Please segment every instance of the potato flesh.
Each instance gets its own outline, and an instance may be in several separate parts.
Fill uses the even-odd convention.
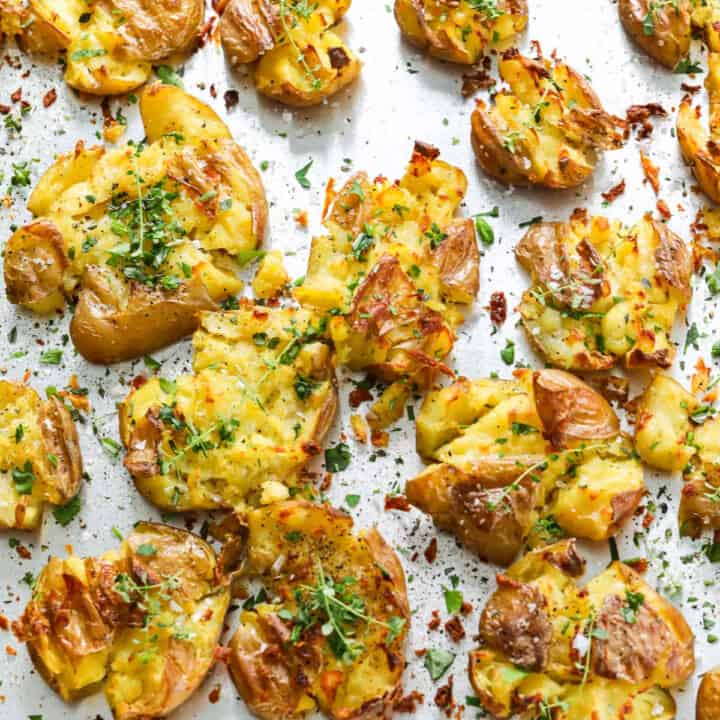
[[[627,717],[639,720],[655,716],[669,720],[675,717],[675,705],[668,689],[685,681],[694,670],[693,637],[689,627],[677,610],[648,586],[639,575],[618,562],[590,581],[586,588],[579,588],[561,568],[546,559],[548,555],[565,549],[567,541],[528,554],[505,573],[511,582],[517,581],[537,588],[545,599],[547,611],[553,629],[547,666],[540,672],[528,672],[512,664],[502,650],[491,644],[471,653],[471,681],[482,703],[500,718],[507,718],[529,705],[539,710],[542,702],[554,707],[554,716],[562,720],[584,720],[589,717],[616,720]],[[643,680],[636,683],[605,677],[597,673],[594,659],[589,663],[587,677],[584,682],[585,652],[573,648],[577,634],[587,634],[590,618],[597,618],[607,596],[626,598],[626,592],[640,593],[644,605],[651,609],[669,634],[667,644],[656,648],[659,654],[656,664]],[[578,645],[594,655],[600,637],[600,633],[586,644]]]
[[[518,8],[518,4],[500,1],[497,5],[500,15],[493,18],[475,8],[466,0],[451,5],[444,0],[423,0],[419,7],[409,0],[395,0],[395,16],[402,31],[412,42],[428,50],[431,55],[453,62],[472,64],[492,50],[505,49],[525,27],[528,19],[526,10]]]
[[[419,452],[436,463],[410,482],[410,499],[432,516],[439,518],[454,511],[443,506],[444,493],[429,488],[443,476],[449,487],[455,482],[466,483],[477,477],[478,488],[503,488],[512,497],[512,483],[532,477],[537,494],[531,515],[515,519],[522,524],[522,540],[527,538],[536,520],[552,518],[569,535],[597,540],[605,539],[614,534],[640,501],[644,488],[643,470],[624,442],[606,436],[594,442],[591,438],[575,441],[576,453],[555,449],[545,440],[543,423],[537,412],[532,385],[532,373],[524,370],[515,381],[482,379],[475,381],[464,380],[429,394],[417,417],[417,447]],[[487,551],[491,559],[514,555],[507,547],[500,555],[489,537]],[[475,521],[468,516],[462,524],[470,525]],[[455,469],[464,475],[455,481]]]
[[[246,575],[263,580],[269,596],[289,598],[283,605],[261,605],[241,617],[241,624],[254,624],[258,615],[274,613],[283,608],[293,613],[298,610],[293,591],[300,585],[314,586],[318,579],[318,564],[322,567],[323,573],[337,581],[350,576],[355,580],[350,588],[364,601],[366,615],[386,623],[392,616],[406,621],[397,638],[384,649],[388,630],[376,623],[359,622],[355,638],[365,646],[360,655],[348,664],[338,659],[322,637],[307,641],[312,650],[311,659],[319,652],[320,661],[295,658],[295,646],[289,642],[284,649],[291,662],[299,661],[309,682],[289,717],[317,706],[332,717],[349,717],[367,703],[380,701],[388,708],[401,681],[402,662],[396,665],[389,660],[388,651],[395,656],[404,643],[409,627],[409,619],[404,576],[394,552],[385,545],[385,552],[391,553],[392,561],[384,560],[376,554],[377,545],[364,534],[354,535],[349,517],[331,508],[303,502],[288,501],[252,511],[247,515],[249,532]],[[338,680],[329,685],[327,679],[336,675]],[[244,697],[246,701],[253,707],[253,697]],[[384,561],[386,573],[378,565]]]
[[[202,328],[194,335],[194,374],[177,377],[173,392],[167,392],[156,378],[129,394],[121,411],[122,441],[129,447],[134,429],[143,424],[148,411],[175,403],[176,413],[199,432],[205,432],[222,421],[234,423],[233,441],[220,442],[218,427],[207,438],[216,446],[204,453],[189,452],[165,473],[135,478],[140,490],[157,505],[178,510],[242,506],[251,497],[257,499],[264,485],[276,483],[284,488],[298,484],[299,474],[334,415],[335,393],[331,351],[318,340],[302,345],[294,361],[284,365],[280,360],[284,351],[316,321],[309,313],[303,311],[258,309],[203,315]],[[184,436],[164,424],[159,452],[162,458],[173,457],[185,444]],[[301,377],[312,385],[306,398],[301,398],[295,386]],[[177,446],[174,452],[170,447],[171,440]]]
[[[604,111],[589,85],[573,70],[563,63],[544,60],[534,61],[512,53],[499,61],[499,72],[509,88],[498,93],[490,107],[480,102],[474,118],[474,141],[479,160],[486,172],[503,182],[518,184],[522,181],[554,188],[573,187],[583,182],[593,171],[601,150],[618,148],[623,144],[624,123]]]
[[[252,283],[254,293],[257,298],[266,299],[270,299],[280,294],[284,289],[290,279],[288,274],[283,264],[282,255],[281,251],[275,250],[269,252],[261,261]]]
[[[48,458],[48,449],[45,443],[41,427],[41,411],[42,401],[35,390],[20,384],[0,380],[0,456],[2,460],[0,467],[0,527],[30,530],[38,527],[42,521],[44,504],[54,495],[55,479],[55,469]],[[31,493],[26,495],[18,492],[12,473],[13,469],[23,470],[27,462],[31,463],[34,479]]]
[[[68,701],[93,691],[104,679],[107,698],[116,720],[164,717],[187,698],[202,680],[212,663],[229,601],[229,590],[217,581],[214,553],[200,538],[167,526],[139,522],[134,532],[118,549],[87,561],[72,555],[64,559],[53,558],[39,575],[32,600],[20,624],[34,660],[49,683]],[[89,570],[90,565],[97,568],[103,565],[108,574],[110,586],[101,585],[104,593],[96,594]],[[132,628],[123,618],[131,607],[140,608],[144,621]],[[40,616],[48,623],[49,631],[38,630],[33,619]],[[74,604],[73,597],[83,593],[84,603]],[[138,592],[135,586],[145,586],[145,590]]]
[[[632,366],[634,353],[642,353],[650,362],[668,366],[675,352],[669,336],[676,318],[686,304],[689,285],[689,262],[677,261],[676,268],[684,282],[684,287],[674,287],[663,279],[657,255],[661,241],[651,222],[645,219],[631,229],[624,228],[618,221],[609,221],[602,217],[571,219],[566,226],[564,250],[570,259],[571,269],[576,268],[579,258],[578,247],[582,241],[588,241],[602,260],[602,276],[590,279],[595,283],[603,281],[602,293],[586,310],[555,305],[550,294],[569,282],[572,298],[579,297],[581,284],[576,291],[572,279],[561,279],[553,288],[538,283],[524,294],[520,307],[523,323],[531,341],[552,365],[571,370],[607,369],[622,358]],[[526,265],[535,284],[539,279],[530,260]]]
[[[437,375],[437,365],[448,355],[454,342],[454,329],[462,322],[461,304],[454,300],[460,296],[472,299],[477,291],[479,258],[474,230],[468,221],[452,219],[466,192],[467,180],[461,170],[437,159],[437,153],[421,147],[415,151],[403,179],[394,184],[381,177],[371,182],[363,172],[353,177],[337,195],[329,193],[329,206],[324,221],[328,234],[313,239],[305,282],[293,292],[303,306],[340,313],[330,319],[330,332],[337,350],[339,362],[357,370],[365,369],[387,382],[409,380],[427,387]],[[458,248],[451,251],[461,270],[454,275],[461,278],[465,293],[458,294],[448,275],[443,275],[443,244],[457,238]],[[378,408],[377,418],[392,416]]]

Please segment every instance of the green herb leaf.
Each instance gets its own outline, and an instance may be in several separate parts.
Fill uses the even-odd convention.
[[[361,496],[357,494],[349,494],[345,496],[345,502],[348,507],[352,509],[356,507],[360,503]]]
[[[325,464],[327,471],[332,473],[344,471],[350,464],[352,456],[350,449],[347,444],[341,442],[334,447],[326,449],[324,454],[325,458]]]
[[[682,59],[675,67],[673,71],[676,74],[697,74],[703,72],[702,67],[699,62],[694,62],[691,58],[687,57]]]
[[[515,359],[515,346],[514,342],[510,340],[506,340],[506,346],[500,352],[501,358],[506,365],[512,365]]]
[[[157,554],[157,550],[156,546],[151,543],[144,543],[137,547],[137,554],[141,556],[146,557],[153,556]]]
[[[86,48],[75,51],[71,55],[71,60],[74,61],[104,56],[107,55],[107,50],[100,48]]]
[[[454,662],[455,655],[447,650],[432,648],[427,651],[424,660],[424,666],[428,671],[432,680],[437,681],[445,674]]]
[[[18,494],[23,495],[31,495],[35,479],[32,463],[28,459],[22,468],[14,467],[11,474],[13,479],[15,489]]]
[[[461,609],[464,601],[462,592],[455,589],[450,589],[443,587],[444,596],[447,612],[450,614],[457,614]]]
[[[485,246],[489,246],[493,244],[495,239],[494,232],[489,223],[483,218],[479,216],[475,216],[475,225],[477,233],[481,240],[481,241]]]
[[[297,171],[295,173],[295,177],[300,186],[305,189],[311,189],[311,184],[307,176],[308,171],[309,171],[313,164],[312,158],[307,164]]]
[[[172,67],[163,64],[155,68],[155,73],[162,83],[175,86],[181,89],[185,89],[181,78]]]
[[[79,495],[77,495],[63,506],[59,506],[53,509],[53,516],[58,524],[64,527],[68,525],[76,516],[79,512],[81,508],[81,500]]]
[[[43,364],[54,365],[58,365],[62,362],[63,351],[58,349],[54,349],[52,350],[47,350],[41,353],[40,358],[40,362]]]

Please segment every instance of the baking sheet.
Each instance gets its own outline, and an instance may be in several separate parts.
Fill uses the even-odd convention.
[[[683,165],[672,129],[684,77],[659,68],[629,43],[618,22],[616,4],[607,0],[531,0],[530,30],[520,39],[521,48],[529,51],[530,40],[538,39],[547,55],[553,50],[588,77],[608,110],[622,116],[629,105],[660,101],[670,116],[657,122],[652,138],[606,155],[591,182],[572,192],[510,191],[485,178],[476,168],[469,141],[469,119],[474,103],[460,96],[462,70],[424,57],[402,40],[391,13],[391,0],[355,0],[345,25],[351,48],[360,50],[365,66],[360,82],[318,109],[293,111],[258,98],[249,75],[228,71],[220,48],[211,42],[185,65],[184,87],[220,112],[256,164],[269,162],[263,176],[271,208],[267,248],[281,248],[292,277],[304,274],[310,240],[319,225],[325,182],[331,175],[342,181],[355,169],[399,178],[417,138],[440,147],[443,158],[463,168],[470,182],[465,211],[470,214],[500,206],[500,218],[491,221],[497,238],[481,259],[481,296],[460,333],[451,361],[457,372],[472,377],[510,371],[498,354],[508,338],[516,343],[516,363],[540,365],[540,359],[527,347],[513,311],[500,331],[494,334],[486,308],[492,291],[503,290],[514,309],[528,280],[512,257],[512,248],[524,231],[517,226],[531,218],[564,219],[578,206],[632,222],[655,207],[656,197],[642,177],[638,151],[641,146],[661,169],[661,196],[672,210],[671,228],[689,242],[689,226],[703,199],[690,191],[692,176]],[[110,528],[126,533],[137,520],[160,520],[160,513],[137,494],[120,460],[103,451],[102,437],[118,439],[115,405],[127,392],[131,378],[146,371],[142,360],[106,368],[88,365],[66,342],[68,314],[61,320],[43,321],[8,304],[0,293],[0,373],[19,380],[29,368],[33,387],[65,386],[74,372],[88,389],[93,411],[80,428],[85,465],[91,479],[82,489],[82,511],[66,529],[59,526],[48,511],[42,530],[35,534],[7,532],[0,541],[0,612],[17,618],[31,594],[22,577],[40,570],[50,554],[63,555],[68,544],[80,555],[94,555],[118,544]],[[466,678],[467,657],[484,599],[493,590],[495,569],[460,549],[450,535],[438,534],[438,560],[428,565],[422,552],[436,534],[429,519],[418,512],[383,512],[383,497],[420,469],[411,422],[406,419],[393,426],[386,454],[350,441],[353,457],[349,469],[336,475],[328,495],[340,507],[348,493],[359,494],[362,501],[350,512],[360,528],[376,524],[400,553],[408,578],[413,620],[407,651],[406,692],[415,689],[426,695],[417,717],[436,717],[441,713],[432,701],[436,690],[415,650],[440,646],[458,654],[451,669],[459,703],[472,693]],[[697,673],[678,694],[678,719],[691,719],[699,674],[720,662],[720,644],[714,644],[718,571],[701,553],[701,543],[678,538],[676,519],[680,480],[647,471],[648,496],[659,505],[652,528],[634,543],[640,525],[629,525],[618,539],[621,557],[649,557],[648,579],[681,608],[697,635]],[[20,66],[5,61],[0,68],[0,104],[20,86],[32,107],[19,136],[0,128],[0,187],[5,194],[14,163],[29,161],[34,182],[50,164],[54,153],[69,151],[80,137],[93,144],[103,124],[98,104],[81,99],[64,85],[57,64],[23,56],[11,46],[7,52]],[[0,719],[23,720],[31,714],[45,718],[110,719],[102,693],[68,707],[35,674],[24,648],[7,632],[0,641],[18,650],[17,657],[0,650]],[[216,668],[193,698],[172,716],[178,720],[251,717],[221,666]],[[680,327],[676,338],[681,344],[673,372],[687,384],[698,354],[708,361],[714,337],[716,301],[708,297],[704,281],[695,278],[695,296],[687,319],[701,331],[700,352],[681,350],[686,328]],[[442,588],[453,574],[475,610],[465,623],[467,639],[455,645],[441,631],[429,632],[426,626],[436,608],[446,620]],[[162,376],[171,377],[190,368],[190,347],[187,341],[153,355],[163,363]],[[0,208],[0,239],[8,238],[11,225],[27,222],[26,189],[13,192],[13,205]],[[347,397],[351,384],[341,382],[341,410],[328,442],[334,444],[342,432],[351,437]],[[607,546],[582,545],[589,553],[588,575],[594,575],[609,562]],[[130,121],[126,138],[142,137],[136,107],[124,100],[111,101]],[[63,347],[64,355],[60,367],[41,365],[38,358],[43,349]],[[605,210],[601,194],[625,178],[628,191]],[[301,188],[292,175],[312,158],[310,191]],[[22,560],[6,540],[16,537],[32,551],[32,559]],[[232,87],[239,91],[240,103],[227,113],[222,94]],[[293,222],[294,209],[307,210],[311,225],[304,231]],[[42,97],[55,87],[58,101],[43,110]],[[216,684],[221,688],[218,702],[210,706],[208,696]],[[14,345],[7,339],[13,327],[18,335]],[[464,716],[474,718],[478,711],[468,707]],[[232,628],[236,613],[227,618]]]

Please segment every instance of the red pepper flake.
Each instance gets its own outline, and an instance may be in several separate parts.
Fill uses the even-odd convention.
[[[666,117],[667,113],[663,107],[657,103],[651,103],[644,105],[634,105],[628,108],[626,112],[626,120],[633,129],[638,128],[637,138],[641,140],[649,137],[652,133],[654,128],[649,119],[653,117]]]
[[[470,602],[466,601],[464,601],[461,607],[460,613],[464,616],[466,616],[470,614],[473,610],[473,606]]]
[[[11,110],[11,109],[10,105],[0,104],[0,114],[5,115],[9,114]]]
[[[433,563],[437,556],[437,538],[432,538],[427,548],[425,549],[424,554],[425,558],[428,563]]]
[[[53,87],[44,95],[43,100],[43,107],[47,108],[54,104],[57,98],[57,92]]]
[[[6,631],[10,628],[10,623],[8,617],[1,613],[0,614],[0,630]]]
[[[691,94],[695,94],[700,90],[701,86],[699,85],[694,85],[684,82],[681,85],[681,89],[687,93]]]
[[[659,192],[660,185],[659,178],[659,169],[641,149],[640,154],[641,162],[644,174],[646,179],[650,184],[656,194]]]
[[[646,529],[651,525],[655,518],[654,514],[649,512],[647,512],[644,517],[642,523],[643,528]]]
[[[208,699],[211,704],[215,704],[219,701],[220,697],[221,689],[221,684],[215,684],[209,694]]]
[[[626,187],[626,183],[624,179],[617,184],[605,192],[601,193],[601,195],[606,202],[610,203],[614,202],[617,198],[625,192]]]
[[[231,654],[231,650],[227,647],[223,646],[220,646],[215,649],[214,654],[214,660],[218,662],[227,663]]]
[[[15,656],[17,655],[17,651],[11,646],[10,645],[6,645],[6,654],[10,656]]]
[[[394,703],[394,711],[401,713],[415,713],[417,704],[422,704],[424,701],[424,695],[418,691],[415,690],[402,697]]]
[[[296,224],[301,227],[306,228],[308,227],[308,214],[306,210],[297,209],[294,215],[294,219]]]
[[[143,386],[148,382],[148,378],[143,375],[137,375],[132,379],[131,383],[132,387],[136,390]]]
[[[17,103],[21,101],[22,97],[22,88],[18,88],[10,97],[13,103]]]
[[[386,511],[391,510],[396,510],[404,512],[408,512],[410,509],[410,503],[404,495],[386,495],[385,500],[384,507]]]
[[[357,387],[349,393],[349,402],[352,408],[356,408],[363,402],[372,400],[373,396],[367,388],[363,387]]]
[[[666,202],[662,199],[658,199],[656,206],[657,210],[664,219],[668,220],[673,216]]]
[[[451,674],[448,678],[447,683],[439,688],[436,693],[434,700],[437,707],[444,709],[449,712],[454,704],[453,691],[453,677]]]
[[[20,557],[27,560],[32,559],[32,555],[29,549],[21,544],[17,546],[17,552]]]
[[[634,559],[624,560],[623,562],[637,572],[642,574],[646,572],[648,568],[649,564],[647,559],[643,558],[638,558]]]
[[[387,447],[389,442],[389,435],[386,431],[380,430],[372,430],[371,437],[371,442],[374,447],[378,447],[383,448]]]
[[[505,295],[502,291],[492,292],[489,308],[491,320],[495,326],[503,325],[507,317],[507,301]]]
[[[450,637],[453,642],[458,642],[467,636],[461,621],[457,616],[454,616],[445,623],[444,628],[446,632]]]
[[[440,614],[438,610],[432,610],[432,619],[428,623],[428,628],[431,632],[437,630],[441,623]]]

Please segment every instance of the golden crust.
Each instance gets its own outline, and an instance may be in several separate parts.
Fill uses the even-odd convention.
[[[578,378],[560,370],[520,371],[515,381],[463,379],[441,390],[429,393],[417,417],[417,451],[435,462],[405,485],[409,501],[431,516],[436,525],[454,534],[479,557],[503,565],[511,563],[527,542],[535,545],[566,534],[598,540],[613,536],[632,516],[644,494],[643,472],[630,447],[621,439],[618,419],[606,400]]]
[[[628,567],[616,562],[581,589],[573,580],[579,560],[572,540],[531,552],[497,577],[498,589],[491,595],[480,619],[481,648],[470,654],[470,678],[480,702],[499,718],[508,718],[516,712],[539,710],[548,706],[561,708],[559,718],[589,717],[609,707],[622,708],[628,718],[660,717],[669,720],[675,717],[675,707],[668,690],[686,681],[694,669],[694,636],[681,614]],[[575,557],[568,565],[564,560]]]
[[[41,524],[45,503],[64,506],[79,493],[83,470],[78,433],[69,411],[58,397],[54,396],[45,401],[31,388],[20,383],[0,381],[0,454],[2,458],[0,469],[0,527],[32,530]]]
[[[699,687],[698,691],[696,707],[696,720],[712,720],[717,717],[720,712],[720,672],[717,668],[709,672],[705,673]]]
[[[242,614],[239,629],[231,640],[228,667],[240,695],[256,715],[269,720],[298,717],[317,708],[335,719],[367,720],[389,716],[402,691],[403,647],[410,620],[404,574],[398,558],[375,529],[355,536],[350,517],[326,505],[315,505],[302,501],[288,501],[250,512],[247,518],[249,531],[245,576],[258,578],[264,583],[270,598],[286,598],[282,603],[260,603]],[[354,578],[346,586],[373,622],[362,620],[353,623],[353,638],[360,645],[349,658],[341,659],[336,637],[328,641],[319,631],[322,612],[308,626],[300,626],[299,636],[294,635],[299,602],[307,600],[309,588],[322,579],[343,594],[342,578]]]
[[[0,32],[16,36],[25,50],[55,55],[65,51],[65,80],[72,87],[83,92],[103,96],[130,92],[145,83],[151,75],[152,65],[173,55],[190,50],[198,39],[203,25],[205,4],[202,0],[106,0],[91,7],[87,13],[80,13],[73,2],[44,0],[30,0],[29,7],[6,0]]]
[[[323,440],[335,416],[338,401],[332,349],[324,342],[325,325],[305,310],[269,308],[244,304],[239,311],[200,314],[200,327],[193,339],[195,351],[193,374],[180,376],[171,383],[155,378],[130,393],[120,409],[120,434],[127,451],[125,464],[140,492],[156,505],[174,511],[223,508],[241,509],[248,505],[288,498],[288,488],[300,485],[303,467],[321,450]],[[203,452],[194,449],[199,437],[203,441]]]
[[[528,21],[528,8],[526,0],[499,0],[492,13],[476,9],[466,0],[451,3],[447,0],[395,0],[394,11],[395,18],[405,38],[432,56],[445,61],[463,64],[473,64],[492,50],[503,49],[514,42],[516,36],[524,30]]]
[[[259,61],[255,70],[255,83],[259,92],[284,104],[299,107],[317,105],[356,80],[363,65],[333,29],[349,9],[350,0],[324,0],[315,4],[306,11],[292,4],[278,5],[268,0],[230,0],[223,12],[220,24],[221,39],[228,59],[234,66]],[[283,6],[287,12],[280,12]]]
[[[235,144],[224,122],[208,107],[175,86],[153,85],[142,91],[140,109],[149,143],[143,146],[131,145],[107,151],[100,147],[87,149],[80,142],[73,153],[61,157],[44,174],[30,197],[29,206],[38,219],[16,231],[7,243],[4,268],[8,300],[45,314],[62,309],[67,297],[78,296],[77,308],[71,324],[71,335],[77,349],[90,361],[107,364],[140,356],[183,338],[197,328],[199,311],[217,309],[218,303],[242,289],[233,258],[253,250],[262,242],[267,226],[267,205],[261,178],[244,151]],[[143,205],[143,224],[138,219],[139,197]]]
[[[68,701],[96,691],[102,684],[115,720],[134,720],[164,717],[192,696],[212,666],[230,596],[228,584],[217,577],[214,551],[201,539],[183,530],[152,523],[139,523],[121,547],[98,558],[52,558],[38,577],[33,597],[14,629],[19,638],[26,642],[33,663],[52,688]]]
[[[674,68],[689,51],[692,34],[692,19],[693,5],[690,0],[681,0],[674,4],[659,4],[649,0],[619,0],[618,7],[620,19],[625,29],[634,42],[651,57],[668,68]]]
[[[531,274],[532,286],[523,296],[519,309],[529,341],[549,363],[568,370],[583,371],[608,369],[623,358],[627,367],[670,367],[676,350],[669,338],[676,318],[685,310],[691,295],[692,264],[690,254],[683,241],[663,224],[647,217],[630,229],[625,229],[619,222],[577,213],[566,223],[542,223],[532,227],[516,247],[516,258]]]
[[[480,100],[472,116],[472,144],[482,170],[495,179],[507,185],[537,185],[558,189],[574,187],[585,181],[592,173],[602,151],[620,148],[625,141],[626,125],[624,121],[605,112],[588,82],[570,67],[558,61],[526,58],[515,51],[505,53],[499,63],[499,73],[510,88],[496,93],[492,107]]]

